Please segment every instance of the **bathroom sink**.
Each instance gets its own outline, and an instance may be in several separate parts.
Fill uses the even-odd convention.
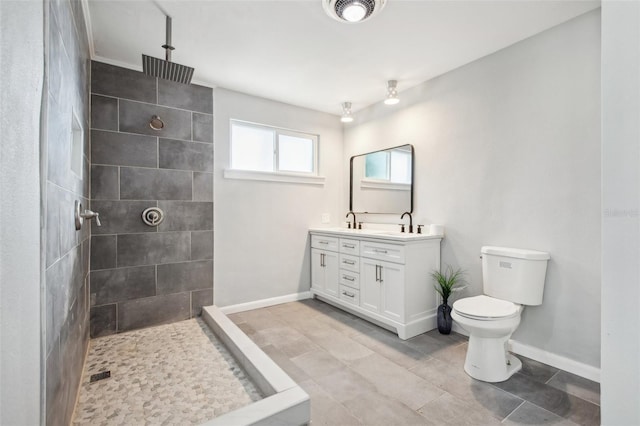
[[[358,235],[364,237],[369,236],[384,239],[400,241],[430,239],[435,238],[442,238],[442,235],[435,235],[411,233],[404,233],[393,231],[378,229],[352,229],[335,227],[333,228],[315,228],[310,230],[313,232],[324,232],[342,235]]]
[[[405,233],[389,231],[381,231],[377,233],[377,235],[381,235],[394,237],[398,238],[407,239],[422,237],[426,236],[426,234],[409,233]]]
[[[389,231],[370,229],[355,229],[341,228],[335,227],[337,228],[323,228],[322,230],[326,231],[343,233],[354,234],[358,234],[362,235],[373,234],[377,235],[382,234],[389,232]]]

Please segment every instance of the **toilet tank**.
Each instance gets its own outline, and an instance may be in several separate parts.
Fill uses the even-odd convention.
[[[486,246],[481,248],[484,293],[489,296],[525,305],[541,305],[543,298],[543,294],[547,265],[550,255],[545,252],[523,249]]]

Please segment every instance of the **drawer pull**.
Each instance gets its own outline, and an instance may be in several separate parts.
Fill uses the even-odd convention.
[[[355,245],[347,244],[343,244],[343,247],[353,249],[355,248]]]
[[[353,298],[356,296],[354,295],[356,294],[352,293],[346,291],[343,291],[342,294],[349,297]]]
[[[388,252],[387,250],[375,249],[372,250],[376,253],[380,253],[387,254]]]
[[[325,244],[326,245],[330,243],[326,241],[325,241],[319,241],[319,244]]]
[[[343,279],[353,282],[355,281],[355,278],[344,275],[343,274]]]
[[[343,259],[343,263],[346,264],[351,265],[355,265],[355,262],[354,261],[344,260]]]

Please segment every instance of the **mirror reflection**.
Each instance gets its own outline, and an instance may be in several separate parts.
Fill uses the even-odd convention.
[[[413,200],[413,176],[414,150],[412,145],[409,144],[354,156],[351,159],[350,210],[359,213],[401,213],[407,211],[412,212]]]

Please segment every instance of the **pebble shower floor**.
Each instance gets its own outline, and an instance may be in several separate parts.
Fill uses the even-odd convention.
[[[84,369],[80,393],[73,420],[73,425],[180,425],[199,424],[263,398],[260,393],[224,346],[215,336],[204,322],[198,318],[95,339],[91,341]],[[91,375],[106,371],[112,372],[109,378],[90,383]]]

